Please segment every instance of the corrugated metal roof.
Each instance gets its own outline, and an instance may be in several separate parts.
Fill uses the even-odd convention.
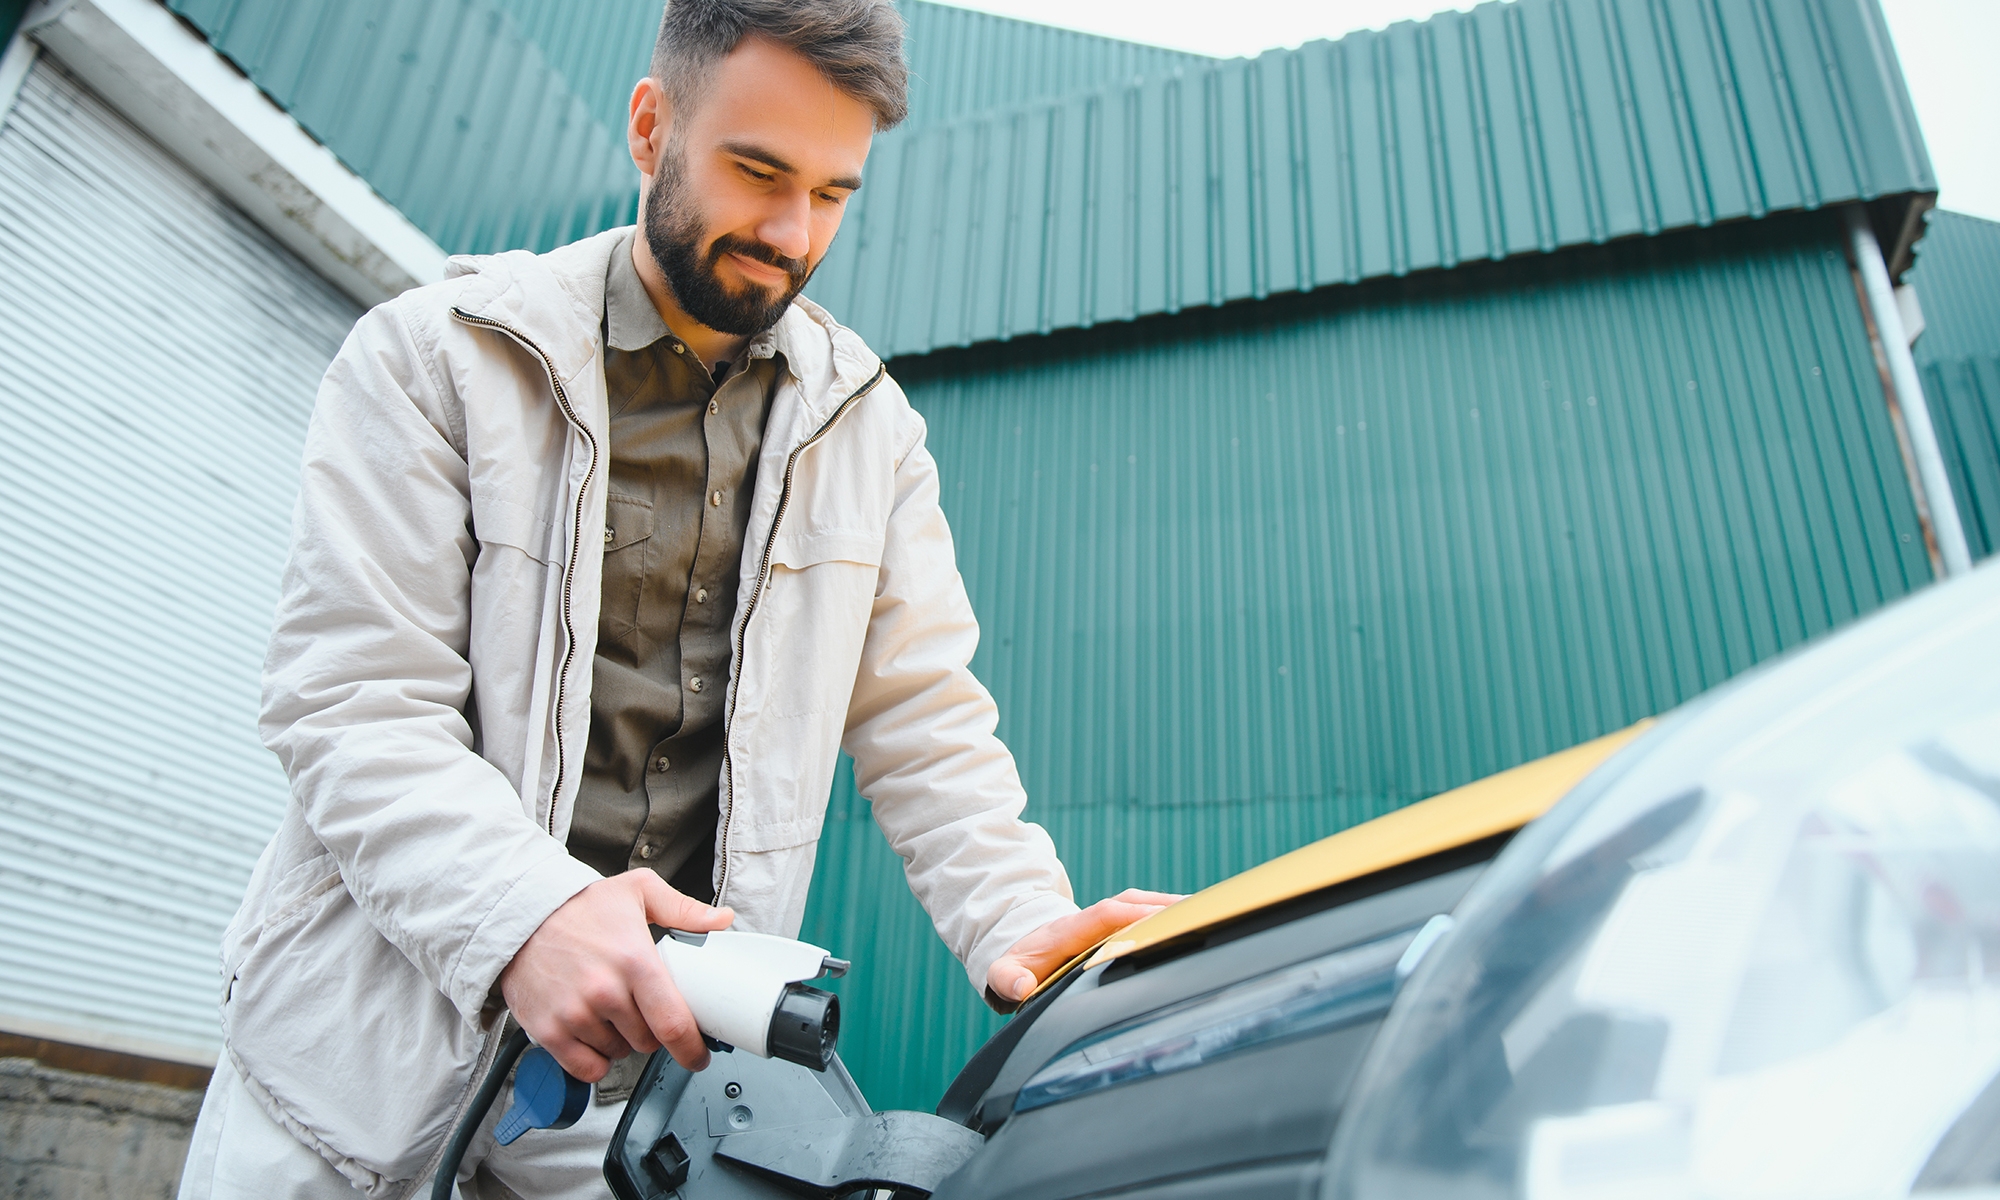
[[[1922,380],[1973,559],[1982,559],[2000,550],[2000,353],[1929,362],[1921,368]]]
[[[996,107],[1069,95],[1140,75],[1213,62],[1209,57],[1061,29],[924,0],[896,0],[907,24],[906,57],[910,68],[909,111],[904,128],[927,126]],[[607,130],[623,130],[632,85],[646,73],[663,6],[662,0],[597,0],[582,6],[567,0],[494,0],[495,6],[509,14]]]
[[[907,360],[896,373],[928,423],[965,579],[984,632],[974,668],[994,691],[1038,821],[1048,825],[1085,900],[1132,886],[1190,890],[1376,814],[1633,723],[1929,581],[1926,559],[1835,221],[1829,213],[1666,237]],[[875,1104],[925,1108],[994,1021],[981,1008],[901,884],[898,864],[847,784],[837,790],[807,920],[808,936],[857,962],[844,986],[844,1053]]]
[[[636,82],[648,73],[651,53],[664,8],[663,0],[592,0],[581,4],[571,0],[493,0],[494,6],[510,15],[521,30],[604,128],[614,134],[622,150],[630,95]],[[419,0],[434,5],[440,0]]]
[[[1916,263],[1905,280],[1917,290],[1927,327],[1912,350],[1920,365],[1985,356],[2000,356],[2000,223],[1942,209],[1928,213],[1928,230],[1917,249]]]
[[[1935,192],[1935,182],[1876,0],[1513,0],[1284,51],[1157,75],[1083,96],[879,138],[864,188],[811,292],[888,357],[1201,306],[1889,195]]]
[[[166,0],[302,125],[442,246],[453,252],[487,252],[520,247],[543,250],[634,219],[638,183],[622,134],[631,87],[645,72],[663,4],[658,0],[420,0]],[[911,128],[985,106],[1051,97],[1204,58],[912,0],[902,0],[911,31],[906,52],[913,68]]]
[[[633,171],[622,135],[606,129],[510,11],[480,0],[410,3],[382,0],[171,0],[170,8],[188,20],[304,127],[449,252],[485,252],[517,247],[549,248],[630,219],[636,207]]]
[[[907,23],[906,56],[911,70],[910,115],[903,129],[923,128],[993,109],[1075,94],[1136,77],[1166,73],[1176,68],[1199,69],[1217,61],[1210,57],[1096,36],[920,0],[898,0]]]
[[[353,304],[44,56],[0,133],[0,512],[0,798],[0,1028],[177,1059],[212,1059],[219,1042],[219,937],[288,799],[284,774],[256,736],[259,670],[285,555],[307,417],[320,374],[359,312]]]

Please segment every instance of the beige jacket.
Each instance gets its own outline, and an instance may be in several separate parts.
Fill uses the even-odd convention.
[[[269,1113],[373,1196],[406,1195],[428,1172],[498,1042],[488,1000],[500,971],[542,920],[597,876],[563,848],[585,749],[601,572],[607,413],[600,314],[613,231],[553,252],[454,260],[454,277],[382,304],[359,321],[325,376],[308,435],[293,543],[265,670],[261,733],[290,775],[293,800],[225,937],[223,1022],[228,1052]],[[786,363],[763,444],[736,613],[715,884],[743,928],[793,935],[800,925],[837,754],[843,746],[913,889],[977,987],[991,963],[1034,927],[1075,910],[1068,881],[1045,832],[1019,818],[1025,799],[989,695],[967,670],[978,631],[956,564],[922,420],[860,339],[803,299],[767,335]]]

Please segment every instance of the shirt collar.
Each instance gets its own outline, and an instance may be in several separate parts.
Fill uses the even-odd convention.
[[[605,306],[605,328],[608,345],[617,350],[634,352],[672,334],[645,289],[632,260],[632,244],[635,231],[621,240],[610,256],[606,277]]]
[[[636,227],[625,236],[613,251],[607,268],[605,302],[605,327],[608,346],[619,351],[642,350],[663,338],[675,336],[660,315],[638,274],[632,259],[632,245],[637,233]],[[783,351],[777,339],[782,323],[752,337],[746,345],[746,359],[753,360],[771,358]]]

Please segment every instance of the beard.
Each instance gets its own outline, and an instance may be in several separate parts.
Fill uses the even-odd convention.
[[[785,256],[767,244],[734,234],[721,235],[703,250],[704,218],[686,184],[684,150],[670,141],[647,195],[643,224],[647,244],[683,311],[709,329],[737,336],[753,336],[775,326],[813,273],[805,260]],[[750,282],[733,289],[716,271],[723,255],[731,253],[781,269],[788,277],[787,287],[776,293]]]

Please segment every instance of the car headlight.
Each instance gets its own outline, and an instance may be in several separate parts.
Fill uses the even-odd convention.
[[[1383,1014],[1392,1002],[1398,982],[1450,922],[1442,916],[1428,924],[1257,977],[1126,1022],[1067,1047],[1024,1084],[1013,1107],[1015,1112],[1028,1111],[1109,1087],[1197,1067],[1241,1051],[1332,1030]]]
[[[1413,978],[1371,1051],[1334,1142],[1327,1196],[1817,1200],[2000,1192],[2000,937],[2000,619],[1991,606],[1906,646],[1838,656],[1786,686],[1782,670],[1697,709],[1633,750],[1644,752],[1519,836],[1461,905],[1459,929]]]

